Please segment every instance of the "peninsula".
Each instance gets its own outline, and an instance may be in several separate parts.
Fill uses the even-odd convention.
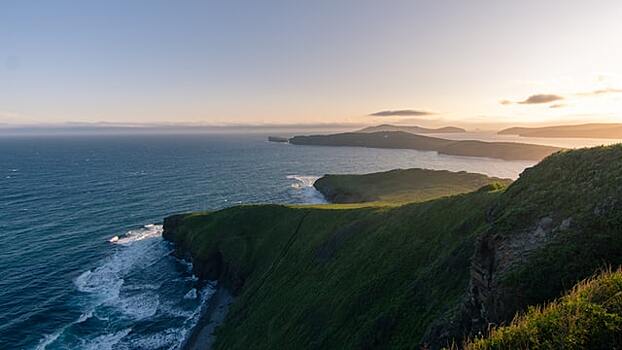
[[[411,149],[423,151],[435,151],[441,154],[460,156],[482,157],[495,158],[506,160],[540,160],[547,156],[560,150],[562,148],[522,143],[502,142],[489,142],[470,140],[458,141],[426,136],[400,131],[388,131],[386,132],[360,133],[345,133],[326,135],[296,136],[289,140],[290,144],[301,145],[330,146],[345,146],[400,149]]]

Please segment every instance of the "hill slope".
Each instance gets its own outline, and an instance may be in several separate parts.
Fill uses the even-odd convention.
[[[314,187],[333,203],[381,202],[395,204],[403,204],[407,202],[419,202],[441,197],[474,191],[486,185],[497,183],[501,186],[509,185],[512,180],[491,177],[481,174],[462,172],[453,172],[441,170],[415,169],[398,169],[385,172],[357,175],[326,175],[314,182]]]
[[[622,139],[622,124],[608,123],[610,124],[601,124],[596,123],[592,124],[572,125],[565,125],[535,128],[515,127],[502,130],[497,133],[499,134],[516,135],[527,137],[565,138],[599,138]]]
[[[435,151],[442,154],[461,156],[488,157],[509,160],[539,160],[551,154],[560,150],[560,148],[547,146],[506,142],[487,142],[471,140],[463,141],[457,141],[419,135],[398,131],[393,132],[359,133],[346,133],[326,135],[296,136],[290,139],[290,143],[298,145],[341,146],[350,146],[380,148],[411,149],[426,151]]]
[[[416,134],[439,133],[463,133],[467,131],[461,128],[449,126],[450,127],[434,128],[426,128],[418,126],[408,126],[385,124],[380,125],[367,127],[357,131],[357,132],[362,133],[385,132],[399,131],[411,133]]]
[[[493,330],[487,338],[473,340],[465,344],[466,350],[522,349],[619,349],[622,345],[622,270],[602,273],[575,286],[570,293],[543,308],[539,307],[530,308],[529,312],[514,319],[511,325]]]
[[[489,187],[472,193],[395,207],[372,206],[359,208],[260,205],[235,207],[211,213],[172,216],[165,220],[165,238],[175,242],[177,254],[192,257],[196,273],[202,278],[217,279],[239,296],[225,322],[218,332],[215,347],[224,349],[323,348],[357,349],[366,348],[416,348],[424,343],[435,349],[461,340],[464,335],[486,332],[489,324],[509,323],[517,312],[557,298],[578,281],[591,275],[605,264],[622,265],[622,145],[557,153],[524,173],[504,191]]]

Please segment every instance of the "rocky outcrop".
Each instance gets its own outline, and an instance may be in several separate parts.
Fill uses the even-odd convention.
[[[174,244],[174,255],[179,258],[187,260],[192,262],[192,266],[193,274],[202,280],[209,281],[217,281],[235,295],[237,295],[244,284],[245,278],[236,267],[224,260],[222,252],[217,247],[205,257],[200,257],[192,251],[193,245],[189,242],[184,241],[183,226],[181,225],[183,221],[190,214],[180,214],[170,216],[164,219],[163,230],[163,237]]]

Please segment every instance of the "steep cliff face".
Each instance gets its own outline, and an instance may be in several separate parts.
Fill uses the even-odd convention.
[[[492,326],[508,324],[517,312],[525,310],[529,305],[540,304],[556,298],[580,280],[590,276],[603,265],[622,265],[622,146],[612,146],[559,153],[547,159],[535,167],[524,172],[520,179],[510,186],[489,211],[487,217],[489,228],[478,238],[471,264],[469,286],[462,306],[444,321],[433,324],[426,334],[425,340],[438,347],[454,339],[485,332]]]
[[[163,238],[176,244],[174,252],[175,256],[191,261],[192,263],[193,272],[199,279],[211,281],[218,281],[230,291],[234,295],[238,293],[244,284],[244,276],[236,267],[225,260],[221,251],[217,246],[212,249],[206,254],[199,254],[199,247],[195,245],[188,234],[187,227],[183,225],[188,222],[184,220],[192,220],[192,214],[180,214],[170,216],[164,219],[163,228]]]

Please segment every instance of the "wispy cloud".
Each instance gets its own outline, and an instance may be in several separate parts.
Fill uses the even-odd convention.
[[[548,103],[564,99],[564,97],[558,95],[550,94],[538,94],[530,96],[528,98],[522,101],[516,103],[523,104],[537,104]]]
[[[582,96],[595,96],[607,94],[622,93],[622,89],[614,88],[607,88],[603,89],[600,89],[588,92],[582,92],[577,94],[577,95]]]
[[[371,116],[379,116],[383,117],[392,116],[422,116],[433,115],[437,113],[419,110],[413,110],[407,109],[409,110],[387,110],[381,111],[374,113],[368,115]]]
[[[515,102],[510,100],[500,100],[500,104],[504,105],[519,104],[543,104],[550,103],[556,101],[562,100],[565,98],[559,95],[551,94],[536,94],[530,96],[524,100]]]
[[[562,100],[566,99],[563,96],[554,94],[536,94],[529,96],[527,99],[520,101],[502,100],[498,102],[503,105],[520,104],[544,104]],[[622,89],[618,88],[614,88],[608,87],[609,88],[598,89],[590,91],[584,92],[579,92],[574,94],[574,96],[583,96],[587,97],[594,96],[599,96],[609,94],[615,94],[622,93]],[[548,107],[550,108],[558,108],[566,106],[565,104],[555,104]]]

